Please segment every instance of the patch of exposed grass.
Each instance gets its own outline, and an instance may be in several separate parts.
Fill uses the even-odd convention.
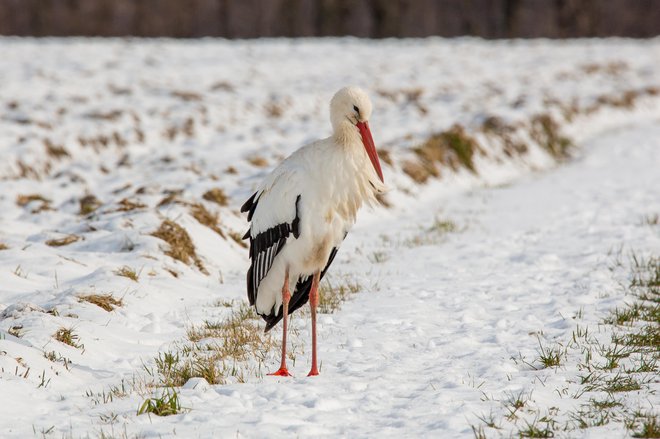
[[[79,212],[80,215],[87,215],[93,212],[99,208],[102,204],[100,200],[95,196],[90,194],[83,197],[79,200],[80,209]]]
[[[261,156],[256,155],[248,158],[248,162],[254,166],[259,167],[266,167],[268,166],[268,162],[265,158]]]
[[[79,342],[79,336],[73,332],[73,328],[66,328],[62,327],[56,331],[53,335],[54,339],[60,342],[79,349],[84,349],[84,345]]]
[[[11,247],[8,246],[4,243],[0,242],[0,251],[3,250],[7,250]]]
[[[391,152],[387,149],[379,149],[378,152],[379,159],[383,162],[391,166],[393,165],[393,161],[391,156]]]
[[[498,139],[502,142],[503,151],[508,157],[512,157],[522,155],[528,151],[527,145],[522,141],[516,138],[516,127],[506,122],[502,119],[496,116],[490,116],[485,119],[481,126],[481,131],[489,137]]]
[[[221,236],[222,238],[226,238],[225,234],[220,228],[218,224],[219,222],[219,217],[218,213],[212,213],[207,210],[204,205],[200,203],[196,203],[191,206],[190,211],[191,215],[201,224],[211,229]]]
[[[61,362],[66,369],[69,370],[70,368],[71,360],[54,351],[45,352],[44,350],[44,354],[43,352],[45,358],[52,362],[57,363]]]
[[[439,243],[447,234],[454,233],[460,231],[459,227],[454,221],[446,219],[436,218],[433,224],[428,228],[417,234],[411,238],[407,239],[403,244],[409,247],[415,247],[425,245],[431,245]]]
[[[571,140],[561,134],[560,126],[549,114],[545,113],[534,116],[531,121],[530,133],[532,138],[551,155],[557,159],[565,159],[569,157],[570,151],[573,146]]]
[[[634,419],[626,422],[626,427],[631,433],[633,438],[660,438],[660,416],[653,413],[636,413]]]
[[[228,203],[228,198],[225,193],[221,188],[213,188],[203,193],[203,199],[213,202],[221,206],[226,206]]]
[[[572,339],[566,345],[559,343],[552,347],[543,346],[539,341],[539,361],[545,367],[556,367],[560,365],[569,370],[569,377],[576,371],[579,379],[569,386],[554,389],[560,396],[567,395],[581,403],[577,408],[563,412],[559,418],[559,408],[551,407],[547,415],[541,417],[541,409],[534,406],[525,407],[524,412],[520,412],[525,403],[518,398],[514,402],[511,398],[503,404],[508,413],[502,416],[510,423],[502,428],[511,428],[512,436],[529,437],[553,437],[558,434],[569,434],[575,430],[602,426],[614,422],[623,423],[633,437],[659,437],[658,416],[631,410],[629,406],[632,401],[647,399],[654,391],[660,359],[660,257],[642,257],[632,254],[626,294],[635,298],[624,306],[616,309],[599,324],[597,331],[581,325],[573,331]],[[496,418],[480,419],[482,426],[473,427],[474,431],[483,433],[490,424],[500,426]],[[534,421],[528,423],[530,413],[535,416]],[[625,267],[618,259],[616,267]],[[569,362],[576,358],[575,365]],[[609,331],[610,340],[605,339]],[[628,396],[632,391],[634,398]],[[519,424],[522,417],[524,425]]]
[[[355,281],[336,282],[334,283],[327,279],[319,285],[319,297],[318,312],[324,314],[331,314],[338,310],[341,306],[341,304],[353,295],[360,292],[362,290],[362,286]]]
[[[432,162],[425,161],[419,162],[417,161],[407,160],[402,163],[402,171],[417,183],[422,184],[432,177],[440,177],[440,172]]]
[[[544,346],[541,341],[539,336],[538,340],[539,348],[538,352],[539,356],[539,361],[543,368],[556,367],[560,366],[562,358],[565,353],[561,346],[557,345],[553,346]]]
[[[160,396],[146,399],[139,407],[137,413],[138,416],[146,413],[150,413],[159,416],[168,416],[181,413],[182,409],[176,390],[172,388],[164,389]]]
[[[241,234],[233,231],[228,232],[230,238],[234,241],[240,246],[244,248],[248,248],[248,244],[244,241]]]
[[[50,139],[46,138],[44,141],[44,145],[46,152],[46,154],[53,158],[57,160],[61,159],[65,157],[69,157],[70,155],[66,149],[61,145],[57,145],[53,143]]]
[[[212,384],[225,384],[230,377],[239,382],[245,382],[244,369],[256,363],[260,369],[269,351],[276,345],[270,335],[263,333],[259,326],[261,320],[252,307],[242,301],[239,307],[232,309],[229,317],[215,321],[206,321],[202,324],[189,327],[187,331],[187,340],[173,352],[160,353],[155,360],[155,370],[146,369],[148,373],[158,378],[160,385],[171,387],[181,386],[194,377],[200,377]]]
[[[51,201],[45,197],[39,194],[27,194],[25,195],[18,195],[16,200],[16,204],[22,207],[25,207],[29,204],[33,202],[37,202],[39,203],[33,210],[32,208],[32,213],[38,213],[42,211],[48,210],[52,210],[50,205]]]
[[[114,274],[124,277],[128,278],[136,282],[138,282],[139,278],[139,273],[138,273],[132,268],[128,266],[123,266],[118,269],[114,271]]]
[[[147,205],[138,201],[135,201],[125,198],[116,203],[119,205],[115,211],[125,212],[134,210],[138,209],[142,209],[147,207]]]
[[[169,249],[165,251],[165,254],[182,262],[187,265],[194,263],[201,272],[208,274],[202,262],[197,255],[191,239],[185,229],[176,223],[170,220],[164,220],[161,224],[158,230],[151,235],[163,240],[169,244]]]
[[[117,307],[123,306],[123,301],[114,297],[110,294],[90,294],[88,295],[78,296],[79,300],[91,303],[109,312],[113,311]]]
[[[81,239],[79,236],[75,235],[67,235],[67,236],[57,239],[51,239],[46,241],[45,244],[49,246],[55,247],[59,247],[69,245]]]
[[[171,95],[184,101],[201,101],[202,99],[202,95],[196,92],[181,90],[176,90],[171,92]]]

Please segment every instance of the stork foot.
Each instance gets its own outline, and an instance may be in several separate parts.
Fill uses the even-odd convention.
[[[308,375],[307,375],[308,377],[313,376],[318,376],[319,374],[319,373],[316,367],[313,367],[310,371]]]
[[[267,374],[270,376],[292,376],[286,367],[280,367],[276,372]]]

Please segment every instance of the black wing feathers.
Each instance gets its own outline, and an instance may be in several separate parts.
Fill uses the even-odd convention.
[[[257,206],[258,201],[258,197],[257,196],[258,192],[255,192],[242,206],[240,211],[243,212],[248,212],[248,216],[247,221],[251,221],[252,217]]]
[[[275,258],[284,247],[288,238],[292,234],[297,239],[300,234],[299,225],[300,221],[298,205],[301,197],[298,194],[295,205],[296,213],[294,220],[290,223],[282,223],[272,227],[252,237],[250,229],[245,235],[243,239],[250,238],[250,250],[249,255],[252,262],[247,274],[247,293],[250,304],[254,305],[258,291],[259,285],[268,273],[272,265]],[[256,209],[258,201],[257,193],[254,193],[241,208],[242,212],[248,212],[248,220],[250,220]]]

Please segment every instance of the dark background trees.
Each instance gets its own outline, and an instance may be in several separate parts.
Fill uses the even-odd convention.
[[[660,0],[318,0],[0,0],[0,34],[10,35],[59,36],[83,35],[88,36],[161,36],[184,37],[219,36],[227,38],[325,36],[351,35],[371,38],[475,35],[488,38],[539,37],[553,38],[614,36],[649,37],[660,34]]]

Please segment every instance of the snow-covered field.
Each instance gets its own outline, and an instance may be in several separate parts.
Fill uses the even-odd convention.
[[[621,418],[582,430],[571,414],[599,392],[582,392],[575,351],[568,352],[560,367],[539,368],[539,349],[569,340],[578,326],[608,335],[611,330],[601,324],[611,310],[631,300],[624,287],[627,254],[658,255],[660,198],[660,40],[513,41],[429,40],[366,42],[352,39],[256,41],[27,40],[3,38],[0,47],[0,437],[43,437],[474,437],[473,428],[492,415],[502,429],[485,429],[486,436],[509,436],[544,417],[556,419],[555,437],[623,437],[630,434]],[[295,314],[291,336],[294,379],[264,376],[278,366],[280,326],[259,341],[266,350],[239,360],[217,360],[226,368],[213,386],[194,380],[176,390],[182,410],[174,416],[136,415],[145,399],[163,394],[155,359],[168,353],[189,354],[191,328],[225,320],[245,302],[246,249],[237,240],[248,226],[237,210],[272,165],[307,141],[329,135],[327,103],[338,87],[356,83],[371,93],[375,111],[370,123],[377,146],[389,153],[391,164],[384,164],[388,206],[361,213],[327,277],[332,288],[352,290],[348,300],[319,319],[321,376],[306,379],[310,359],[308,314]],[[474,169],[441,167],[440,176],[420,185],[401,170],[416,157],[413,149],[430,134],[445,130],[458,123],[482,145],[474,160]],[[550,115],[575,144],[570,159],[558,163],[527,127],[539,115]],[[153,235],[169,219],[186,230],[197,253],[186,264],[171,257],[169,244]],[[657,367],[642,390],[620,393],[621,404],[631,410],[655,411],[660,403]],[[482,127],[494,117],[507,124],[526,148],[515,154],[503,154],[503,137],[494,138]],[[118,302],[108,311],[81,298],[92,295],[111,296]],[[525,401],[512,417],[505,401],[514,396]],[[197,342],[213,350],[213,339],[203,337]]]

